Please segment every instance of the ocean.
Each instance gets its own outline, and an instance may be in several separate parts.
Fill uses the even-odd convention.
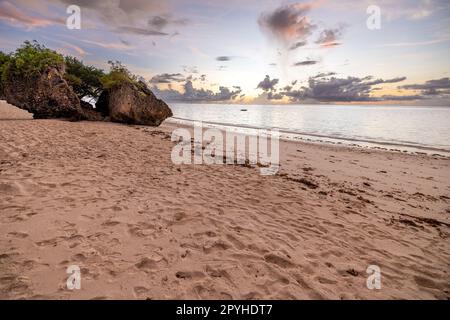
[[[450,155],[450,107],[420,106],[357,105],[247,105],[225,104],[178,104],[169,104],[175,116],[168,121],[183,123],[190,123],[194,121],[202,121],[204,126],[227,128],[235,131],[250,132],[255,129],[278,129],[282,138],[294,140],[304,140],[328,143],[368,146],[396,150],[434,154]]]

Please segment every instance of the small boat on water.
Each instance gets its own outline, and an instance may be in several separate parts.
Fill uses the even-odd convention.
[[[239,111],[247,111],[247,109],[242,109]]]

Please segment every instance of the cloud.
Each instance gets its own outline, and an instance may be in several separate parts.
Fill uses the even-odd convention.
[[[344,26],[340,26],[340,27],[332,29],[326,29],[321,32],[316,42],[318,44],[323,48],[327,48],[340,45],[341,44],[337,41],[342,35]]]
[[[133,48],[130,44],[130,43],[124,40],[120,40],[120,42],[108,42],[94,41],[82,39],[79,40],[90,45],[94,45],[102,48],[120,50],[128,50]]]
[[[292,46],[288,49],[292,51],[293,50],[297,49],[297,48],[305,46],[308,43],[305,41],[300,41],[298,42],[297,42],[292,45],[290,45]]]
[[[296,4],[290,4],[282,6],[271,12],[262,13],[258,19],[258,23],[261,29],[278,40],[286,44],[296,40],[303,40],[312,33],[315,27],[310,21],[306,14],[311,8],[311,4],[302,4],[298,3]]]
[[[215,59],[218,61],[225,62],[225,61],[229,61],[233,58],[229,56],[219,56]]]
[[[446,35],[432,40],[419,41],[411,42],[404,42],[390,43],[378,46],[379,47],[401,47],[422,46],[426,46],[441,43],[450,41],[450,35]]]
[[[421,99],[421,96],[395,96],[373,97],[370,95],[373,89],[372,86],[383,83],[393,83],[403,81],[406,77],[399,77],[385,80],[381,79],[373,80],[371,76],[362,78],[357,77],[337,78],[324,78],[315,76],[310,78],[309,77],[308,86],[295,90],[286,90],[279,93],[289,98],[292,102],[310,99],[325,102],[347,102],[370,101],[399,100],[410,100]]]
[[[150,12],[162,8],[162,4],[161,1],[151,0],[118,0],[118,8],[122,10],[127,13],[138,13],[143,11],[146,12]],[[80,2],[97,2],[99,1],[83,0],[77,0]],[[108,0],[104,2],[117,3],[117,1],[108,1]],[[73,2],[73,0],[66,0],[70,2]]]
[[[188,24],[188,19],[173,19],[168,15],[164,15],[160,16],[155,16],[151,17],[148,21],[148,26],[153,29],[159,30],[160,31],[170,25],[184,25]]]
[[[279,90],[276,89],[274,83],[270,83],[267,75],[264,82],[268,85],[272,84],[271,89],[265,90],[265,98],[268,100],[279,100],[286,97],[292,102],[312,101],[323,102],[374,102],[397,101],[415,101],[428,99],[432,101],[437,98],[442,99],[450,99],[450,77],[430,80],[420,84],[409,84],[397,87],[399,89],[419,91],[417,94],[409,94],[387,95],[375,96],[373,93],[383,88],[375,86],[382,84],[387,84],[398,83],[406,80],[405,76],[386,79],[375,79],[371,76],[361,77],[350,76],[346,78],[328,77],[336,74],[333,72],[325,72],[309,78],[306,86],[295,89],[296,81],[295,81]]]
[[[369,98],[370,86],[362,84],[362,79],[355,77],[349,77],[345,79],[333,78],[326,80],[317,80],[311,77],[308,82],[309,86],[298,90],[294,90],[287,92],[282,93],[294,101],[298,101],[306,99],[312,99],[320,101],[365,101]]]
[[[399,88],[417,90],[441,89],[450,89],[450,78],[446,77],[444,78],[433,80],[429,80],[427,81],[423,84],[414,84],[404,85]]]
[[[153,36],[166,36],[169,34],[167,33],[155,30],[137,27],[127,26],[121,26],[117,28],[116,27],[116,31],[120,33],[125,33],[138,35]]]
[[[220,86],[218,92],[214,92],[208,89],[204,89],[202,88],[198,89],[193,87],[192,81],[188,80],[184,85],[184,92],[182,93],[178,91],[171,88],[162,90],[153,85],[152,90],[158,97],[167,101],[180,102],[221,102],[225,101],[234,100],[240,97],[242,92],[241,87],[233,87],[233,90],[223,86]]]
[[[63,41],[61,41],[59,42],[63,44],[63,47],[58,49],[63,52],[67,52],[67,48],[70,52],[66,54],[72,53],[72,52],[81,57],[88,55],[88,52],[87,52],[82,48],[73,44]]]
[[[67,6],[73,4],[79,6],[87,17],[100,22],[110,27],[112,31],[120,33],[145,36],[167,36],[175,33],[172,31],[168,31],[168,27],[187,25],[188,19],[173,18],[172,15],[167,13],[169,8],[165,1],[151,0],[105,0],[101,1],[83,0],[52,0],[50,1],[62,3]]]
[[[150,81],[152,83],[164,83],[181,82],[185,80],[184,76],[180,73],[172,73],[174,74],[162,73],[164,74],[159,74],[152,77]]]
[[[406,77],[398,77],[394,78],[385,80],[381,79],[377,79],[366,83],[368,85],[376,85],[384,83],[395,83],[400,82],[406,80]]]
[[[399,0],[395,1],[384,1],[385,3],[379,5],[385,8],[384,11],[388,20],[400,18],[404,18],[415,21],[425,19],[430,17],[434,14],[438,12],[444,12],[450,8],[450,3],[446,0],[418,0],[414,1],[408,0]]]
[[[144,13],[161,11],[167,8],[163,1],[153,0],[104,0],[100,1],[84,0],[53,0],[53,2],[60,2],[67,5],[77,5],[81,8],[89,9],[94,10],[99,12],[97,13],[102,13],[109,14],[107,13],[125,14],[130,16],[137,15],[141,15]]]
[[[189,66],[183,65],[182,67],[184,72],[187,73],[191,73],[196,74],[198,73],[198,69],[197,66]]]
[[[293,66],[305,66],[314,65],[318,63],[319,63],[319,61],[313,60],[304,60],[306,61],[302,61],[294,63]]]
[[[155,28],[157,30],[161,30],[166,27],[169,23],[168,19],[165,18],[160,16],[154,16],[148,20],[148,23],[149,27]]]
[[[189,49],[195,54],[201,57],[206,59],[210,59],[210,56],[197,47],[195,46],[188,46]]]
[[[322,78],[331,76],[336,75],[336,72],[321,72],[323,73],[318,73],[318,74],[312,77],[312,78],[316,79],[318,78]]]
[[[436,95],[450,95],[450,77],[445,77],[445,78],[429,80],[422,84],[411,84],[400,86],[399,89],[414,90],[421,91],[422,94],[427,96]]]
[[[279,80],[280,79],[270,79],[269,75],[266,75],[264,79],[257,85],[257,89],[261,89],[265,91],[271,91],[275,90],[275,86],[278,84]]]
[[[420,100],[424,99],[424,96],[418,95],[402,95],[404,96],[398,95],[383,95],[382,97],[377,100],[380,101],[405,101]]]
[[[60,18],[49,18],[33,16],[25,13],[23,9],[20,9],[9,2],[5,1],[0,3],[0,20],[3,20],[11,24],[25,26],[26,28],[43,27],[60,24],[64,24],[64,20]]]
[[[283,97],[283,95],[279,93],[268,92],[267,97],[268,100],[281,100]]]

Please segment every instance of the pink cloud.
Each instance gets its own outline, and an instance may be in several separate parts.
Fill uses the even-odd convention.
[[[41,27],[58,24],[63,24],[65,20],[56,18],[47,18],[28,15],[28,14],[20,10],[9,2],[2,2],[0,5],[0,20],[4,20],[12,24],[20,25],[24,26],[28,28]]]
[[[300,40],[304,39],[311,34],[315,27],[306,15],[313,6],[312,4],[289,4],[277,8],[275,11],[263,13],[260,17],[258,21],[261,28],[284,42],[290,42],[294,40]]]

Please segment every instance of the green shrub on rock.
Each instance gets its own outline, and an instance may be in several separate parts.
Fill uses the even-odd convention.
[[[26,40],[23,45],[14,52],[10,54],[4,63],[1,68],[2,74],[2,81],[6,80],[9,75],[17,76],[21,76],[25,78],[31,77],[39,74],[47,68],[51,66],[59,69],[63,67],[64,63],[64,59],[62,55],[50,49],[49,49],[35,41],[31,42]]]
[[[138,77],[131,73],[121,62],[117,61],[108,61],[108,64],[110,64],[110,72],[102,77],[101,81],[104,89],[110,89],[119,85],[126,83],[138,84]]]
[[[80,99],[87,97],[97,99],[101,92],[103,88],[101,80],[104,75],[103,70],[96,68],[92,66],[87,66],[83,64],[83,62],[74,57],[66,56],[65,58],[66,72],[64,76],[66,80],[72,87],[75,92]]]

